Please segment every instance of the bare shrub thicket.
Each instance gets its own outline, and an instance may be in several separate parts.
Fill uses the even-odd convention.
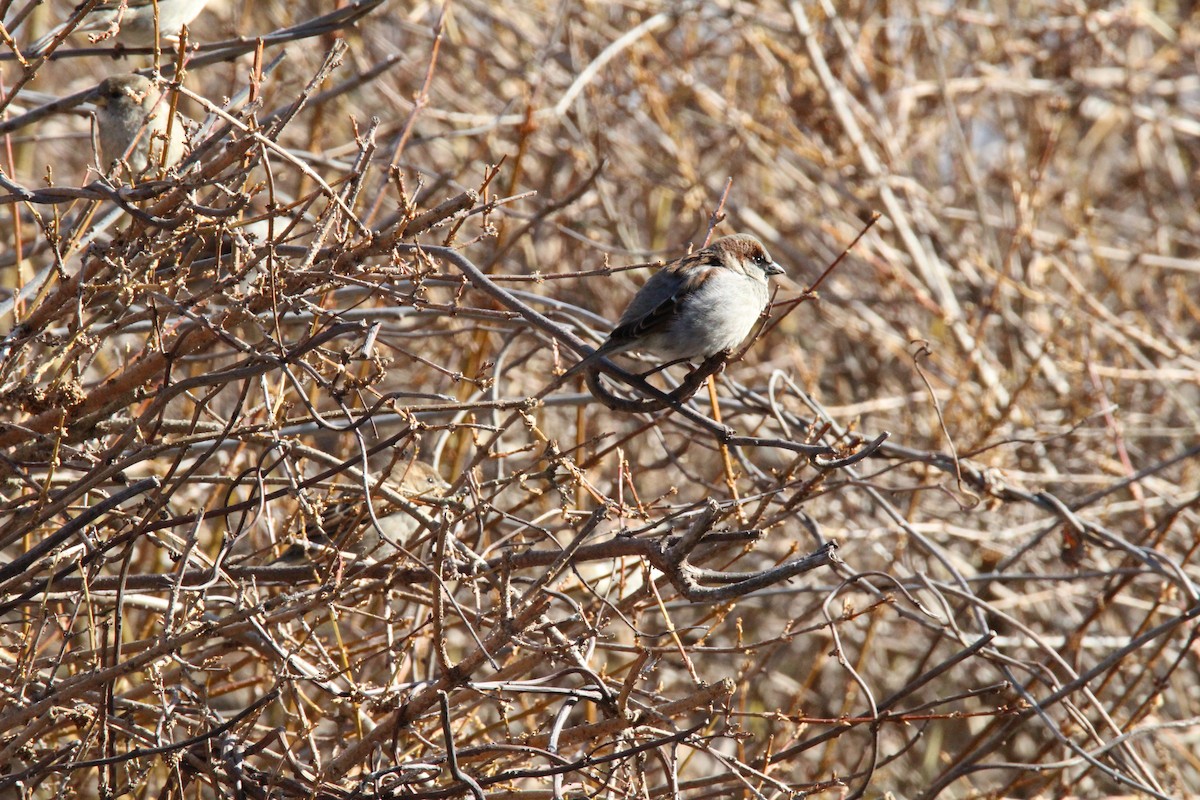
[[[45,62],[18,63],[12,49],[44,31],[70,4],[4,4],[3,342],[0,346],[0,797],[834,797],[1194,796],[1200,792],[1197,563],[1200,342],[1200,25],[1189,4],[547,3],[336,3],[218,2],[196,20],[172,102],[194,122],[192,167],[130,188],[97,175],[82,94],[106,74],[150,67],[155,57],[71,38]],[[754,232],[788,270],[759,340],[688,402],[641,414],[609,410],[564,371],[602,337],[653,264],[701,245],[710,233]],[[604,384],[630,399],[646,393],[618,374]],[[179,60],[164,50],[160,69],[170,82]],[[687,369],[649,379],[663,388]]]

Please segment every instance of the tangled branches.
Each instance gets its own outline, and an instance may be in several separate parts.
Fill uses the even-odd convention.
[[[1072,218],[1067,140],[1100,148],[1103,134],[1079,121],[1114,90],[1096,70],[1059,83],[945,76],[987,48],[907,51],[904,71],[860,61],[848,30],[873,38],[867,7],[816,22],[802,8],[686,3],[643,14],[623,7],[511,11],[466,1],[443,13],[364,0],[335,11],[265,1],[200,16],[183,53],[123,52],[156,64],[172,105],[196,120],[181,168],[129,187],[99,173],[64,113],[90,96],[97,50],[63,44],[37,61],[13,55],[1,129],[15,145],[2,172],[6,330],[0,350],[0,794],[297,797],[759,797],[892,791],[905,796],[1131,791],[1165,798],[1197,783],[1187,746],[1199,601],[1194,564],[1195,489],[1193,308],[1179,291],[1155,294],[1093,265],[1108,258],[1186,272],[1187,252],[1132,254],[1112,220],[1136,217],[1137,204],[1093,186],[1093,216]],[[677,256],[715,225],[755,232],[790,269],[767,325],[745,352],[643,379],[627,360],[602,364],[581,383],[566,370],[602,339],[646,260]],[[1010,119],[984,121],[991,137],[1050,119],[1035,179],[996,160],[927,192],[952,140],[959,160],[975,157],[952,106],[978,97]],[[1152,124],[1179,157],[1160,169],[1117,148],[1105,165],[1155,199],[1155,235],[1183,252],[1196,214],[1168,203],[1199,134],[1173,111]],[[1063,47],[1065,63],[1098,60],[1124,34],[1100,15],[1011,30],[947,10],[941,22],[964,38]],[[1107,131],[1185,101],[1186,36],[1156,63],[1155,101],[1105,123]],[[918,111],[920,124],[864,133],[865,111],[883,121]],[[807,279],[857,240],[818,296]],[[1068,115],[1047,91],[1090,92]],[[997,208],[1023,221],[1002,248]],[[1138,317],[1134,297],[1163,302],[1156,320]],[[38,97],[41,77],[62,79],[61,97]],[[7,18],[8,45],[28,38]]]

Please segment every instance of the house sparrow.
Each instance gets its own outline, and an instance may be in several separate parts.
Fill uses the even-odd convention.
[[[379,561],[397,552],[397,544],[405,543],[420,527],[418,521],[411,515],[382,499],[372,500],[379,525],[375,525],[360,493],[352,499],[330,504],[318,523],[306,523],[303,530],[304,541],[290,545],[275,563],[299,563],[319,552],[328,550],[335,545],[355,554],[368,556]],[[404,467],[405,471],[398,488],[400,493],[409,498],[442,498],[449,486],[433,467],[415,459]]]
[[[697,252],[668,263],[652,276],[635,295],[616,326],[602,345],[565,374],[571,375],[605,357],[631,350],[649,351],[670,363],[687,360],[702,360],[723,351],[733,349],[748,335],[768,302],[768,278],[784,272],[756,237],[745,233],[721,237]]]
[[[75,25],[73,32],[101,32],[90,39],[94,43],[106,38],[105,33],[112,29],[121,44],[132,47],[152,46],[155,41],[155,3],[151,0],[104,0]],[[182,27],[192,21],[204,8],[208,0],[157,0],[158,32],[163,39],[176,42]],[[30,45],[26,54],[36,58],[44,54],[55,39],[71,24],[66,22],[55,27]]]
[[[135,177],[163,166],[169,169],[181,160],[185,154],[184,139],[184,123],[178,114],[172,124],[168,126],[170,110],[169,103],[150,79],[136,74],[110,76],[97,86],[95,101],[101,165],[107,172],[115,162],[122,160],[128,165],[129,171]]]

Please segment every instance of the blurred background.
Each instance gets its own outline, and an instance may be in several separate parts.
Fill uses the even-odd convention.
[[[0,791],[20,796],[278,796],[713,797],[860,796],[931,797],[1192,796],[1200,792],[1197,550],[1200,494],[1200,20],[1190,4],[694,2],[213,2],[189,25],[186,53],[124,50],[74,34],[46,59],[21,62],[16,52],[71,13],[71,3],[4,4],[0,334]],[[578,380],[554,383],[577,358],[566,336],[597,345],[654,266],[734,231],[756,234],[784,268],[762,336],[681,410],[631,414],[605,409]],[[123,186],[98,174],[87,93],[104,77],[158,66],[169,102],[186,118],[193,155],[171,174]],[[758,442],[725,448],[713,419]],[[832,540],[838,555],[787,571]],[[832,465],[805,444],[863,458]],[[709,539],[671,551],[688,531]]]

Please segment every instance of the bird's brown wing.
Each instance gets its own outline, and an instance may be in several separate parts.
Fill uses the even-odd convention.
[[[653,334],[668,325],[676,317],[681,303],[711,277],[714,267],[722,266],[719,257],[705,249],[684,259],[679,264],[662,268],[652,276],[637,294],[610,335],[608,341],[619,342],[633,341],[641,337]]]

